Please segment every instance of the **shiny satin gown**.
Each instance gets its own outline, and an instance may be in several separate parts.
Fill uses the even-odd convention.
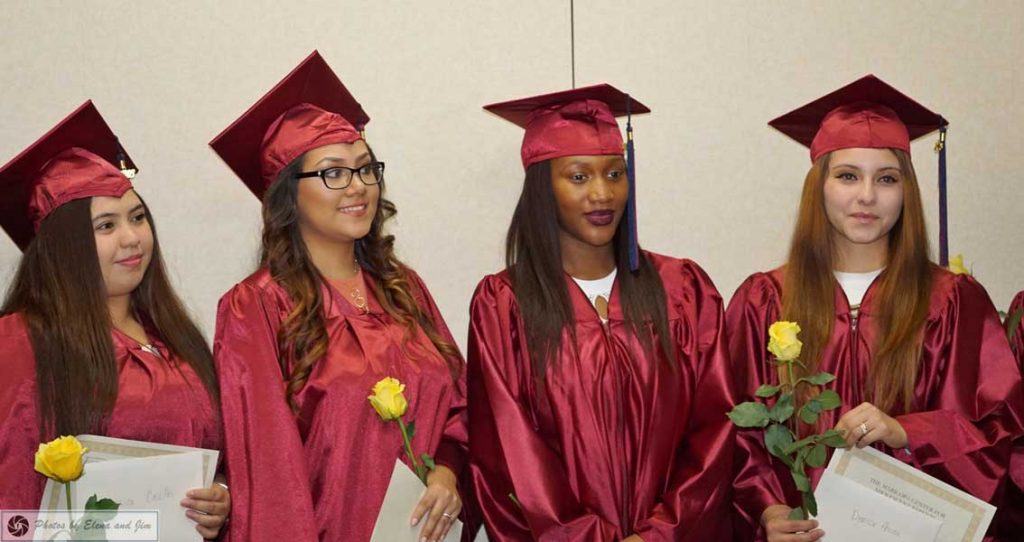
[[[220,423],[215,404],[201,381],[188,364],[174,357],[157,336],[149,334],[151,345],[160,355],[154,353],[120,331],[114,330],[112,336],[119,377],[118,397],[112,412],[105,420],[104,436],[219,450],[222,443]],[[0,509],[38,509],[46,479],[34,471],[34,455],[41,440],[38,425],[35,360],[27,328],[20,313],[0,317],[0,405],[0,500]]]
[[[415,422],[414,450],[417,456],[425,452],[459,475],[465,462],[466,440],[464,375],[454,379],[445,360],[418,326],[411,336],[387,314],[372,295],[366,295],[367,312],[357,309],[331,286],[323,286],[324,318],[329,338],[327,353],[314,367],[304,388],[296,396],[301,409],[296,417],[286,402],[276,333],[293,305],[285,292],[263,268],[233,288],[220,301],[214,350],[221,386],[227,472],[234,506],[228,534],[232,541],[369,541],[396,459],[407,460],[397,423],[382,421],[367,400],[375,383],[388,375],[402,381],[410,407],[404,419]],[[421,280],[413,272],[409,278],[419,304],[450,343],[455,344],[437,308]],[[287,359],[289,375],[294,360]],[[408,516],[394,519],[407,523]]]
[[[985,290],[973,278],[933,267],[933,283],[929,312],[924,326],[922,352],[912,404],[909,413],[889,413],[905,428],[909,443],[906,449],[892,450],[879,443],[876,447],[898,459],[986,501],[999,501],[1006,478],[1012,441],[1024,432],[1024,400],[1020,373],[1008,345],[996,311]],[[778,383],[778,374],[767,351],[768,327],[781,316],[782,271],[752,274],[737,290],[727,310],[730,355],[737,373],[749,375],[745,391],[749,397],[760,383]],[[820,368],[837,376],[831,387],[840,395],[843,404],[839,409],[822,414],[820,427],[832,427],[842,414],[866,401],[866,382],[878,331],[874,308],[877,280],[865,294],[855,326],[843,289],[836,284],[835,299],[836,314],[832,339],[824,351]],[[787,469],[764,450],[761,430],[738,431],[737,508],[746,527],[745,540],[753,539],[762,512],[769,504],[784,503],[794,506],[801,502]],[[824,468],[811,470],[812,483],[816,484]]]
[[[722,300],[707,275],[694,262],[645,253],[660,275],[666,291],[668,324],[678,365],[673,367],[660,348],[648,353],[623,320],[618,277],[612,288],[607,325],[603,324],[592,305],[569,275],[565,277],[575,316],[575,341],[567,329],[556,357],[548,363],[544,374],[536,373],[528,356],[523,321],[506,271],[483,279],[473,296],[468,350],[471,471],[491,541],[614,541],[638,533],[648,542],[728,539],[733,430],[725,414],[732,407],[731,385],[724,350]]]

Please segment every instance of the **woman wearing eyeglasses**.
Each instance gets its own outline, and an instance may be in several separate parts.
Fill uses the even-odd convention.
[[[237,540],[370,540],[397,459],[407,461],[397,423],[383,421],[367,400],[377,382],[389,376],[402,382],[409,407],[402,420],[416,427],[411,443],[415,455],[432,454],[437,466],[427,475],[427,486],[412,516],[387,519],[419,525],[423,540],[442,540],[463,507],[457,486],[466,451],[464,363],[437,308],[421,279],[394,256],[394,236],[384,234],[383,225],[397,210],[383,195],[384,168],[360,133],[369,118],[316,51],[211,144],[263,203],[263,230],[259,269],[227,293],[219,304],[214,355],[226,393],[222,394],[228,471],[235,501],[230,536]]]

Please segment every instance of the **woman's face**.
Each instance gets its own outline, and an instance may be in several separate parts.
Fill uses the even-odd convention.
[[[620,155],[600,155],[596,156],[570,156],[551,159],[552,186],[557,207],[560,236],[563,246],[567,243],[580,243],[593,247],[609,246],[613,241],[616,230],[624,212],[629,194],[625,159]]]
[[[97,253],[106,292],[109,297],[128,295],[141,283],[152,257],[154,242],[153,233],[141,200],[134,190],[129,190],[120,198],[99,196],[91,198],[91,214]]]
[[[368,185],[361,181],[359,174],[353,173],[351,182],[345,189],[329,189],[320,177],[299,179],[297,199],[300,232],[306,240],[318,239],[328,242],[353,242],[368,234],[377,209],[380,192],[380,184]],[[372,162],[369,149],[363,139],[350,144],[331,144],[308,151],[302,159],[302,172],[311,172],[339,166],[357,169]],[[343,170],[341,175],[348,175]]]
[[[838,243],[852,249],[863,247],[879,248],[887,245],[889,233],[901,216],[904,196],[903,173],[895,153],[887,149],[851,148],[832,152],[829,169],[824,185],[824,204],[827,217],[833,228],[833,239]]]

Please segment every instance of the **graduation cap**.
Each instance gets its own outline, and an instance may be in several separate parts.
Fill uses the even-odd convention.
[[[486,105],[485,109],[525,129],[521,152],[521,158],[524,168],[539,162],[565,156],[618,155],[626,154],[629,186],[629,197],[626,210],[627,229],[629,236],[629,250],[630,268],[634,271],[639,267],[636,214],[636,175],[631,120],[631,114],[650,113],[649,108],[609,84],[599,84],[590,86]],[[627,116],[627,141],[625,147],[616,117]]]
[[[309,56],[236,120],[209,143],[214,150],[260,200],[283,168],[310,150],[330,144],[352,143],[362,138],[362,130],[369,121],[369,117],[319,53],[315,49]]]
[[[936,149],[939,153],[939,188],[940,264],[946,267],[948,260],[947,210],[945,138],[948,122],[942,117],[873,75],[868,75],[771,121],[769,125],[809,148],[812,162],[828,152],[848,148],[889,148],[901,150],[909,154],[911,141],[938,130],[940,134]]]
[[[86,101],[42,137],[7,163],[0,171],[0,190],[4,191],[0,203],[0,224],[22,251],[31,243],[42,221],[59,207],[74,200],[98,196],[119,197],[132,188],[129,178],[136,174],[137,168],[92,102]]]

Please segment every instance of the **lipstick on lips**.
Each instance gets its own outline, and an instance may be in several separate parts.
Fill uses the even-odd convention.
[[[129,268],[135,268],[141,264],[143,257],[142,253],[116,261],[115,263]]]
[[[586,213],[584,215],[588,222],[595,226],[605,226],[611,224],[614,218],[614,211],[610,210],[599,210]]]

